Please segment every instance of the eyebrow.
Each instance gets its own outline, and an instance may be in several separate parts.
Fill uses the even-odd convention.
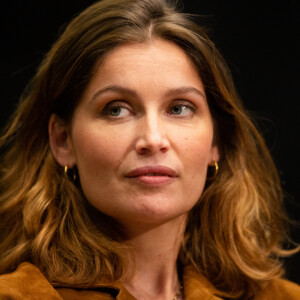
[[[93,95],[91,100],[90,103],[94,102],[96,98],[103,94],[107,92],[114,92],[121,93],[137,97],[137,93],[133,90],[128,88],[115,85],[111,85],[99,90]],[[172,88],[168,90],[166,94],[164,95],[167,97],[174,96],[180,94],[194,93],[199,95],[205,99],[205,94],[200,90],[194,87],[188,86],[186,87]]]
[[[96,98],[103,94],[107,92],[114,92],[126,94],[133,96],[137,96],[137,94],[134,90],[127,88],[119,86],[113,85],[111,85],[97,91],[92,97],[90,103],[94,102]]]
[[[199,95],[205,99],[205,94],[200,90],[194,87],[192,87],[186,86],[188,87],[173,88],[169,90],[166,94],[166,96],[171,96],[179,94],[195,93]]]

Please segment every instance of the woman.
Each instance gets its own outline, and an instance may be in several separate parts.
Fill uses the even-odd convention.
[[[37,73],[26,90],[18,108],[1,140],[1,145],[8,148],[2,160],[0,186],[1,196],[1,256],[0,299],[231,299],[299,299],[300,289],[297,285],[279,278],[283,275],[282,263],[278,258],[292,253],[282,248],[286,218],[282,210],[282,196],[276,169],[261,137],[249,119],[235,92],[231,77],[225,63],[203,30],[163,0],[104,0],[89,7],[72,21],[46,56]]]

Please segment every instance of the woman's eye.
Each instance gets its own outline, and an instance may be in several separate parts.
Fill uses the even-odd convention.
[[[192,115],[195,110],[194,108],[186,104],[178,104],[173,106],[172,106],[170,110],[169,114],[174,115],[183,116],[187,116]]]
[[[103,115],[108,117],[117,118],[122,117],[129,116],[131,113],[129,109],[121,105],[117,104],[110,104],[106,106],[102,112]]]

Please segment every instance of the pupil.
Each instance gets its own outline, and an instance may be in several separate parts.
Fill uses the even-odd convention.
[[[180,106],[174,106],[172,109],[173,113],[178,115],[179,114],[182,112],[182,107]]]
[[[118,116],[120,113],[120,107],[113,107],[111,110],[111,115],[114,116]]]

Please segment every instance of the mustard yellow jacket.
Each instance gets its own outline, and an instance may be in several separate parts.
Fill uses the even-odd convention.
[[[136,300],[133,296],[126,291],[119,282],[109,284],[100,282],[89,288],[85,289],[53,287],[42,274],[37,267],[27,262],[20,265],[14,272],[0,276],[0,300],[16,300],[20,299],[24,300],[28,299],[35,300],[109,300],[115,299],[120,300]],[[183,274],[184,296],[184,300],[218,300],[222,299],[214,295],[214,289],[210,282],[204,277],[198,273],[191,267],[186,267]],[[300,286],[296,284],[283,279],[278,279],[270,283],[268,287],[263,290],[256,296],[254,300],[300,300]]]

